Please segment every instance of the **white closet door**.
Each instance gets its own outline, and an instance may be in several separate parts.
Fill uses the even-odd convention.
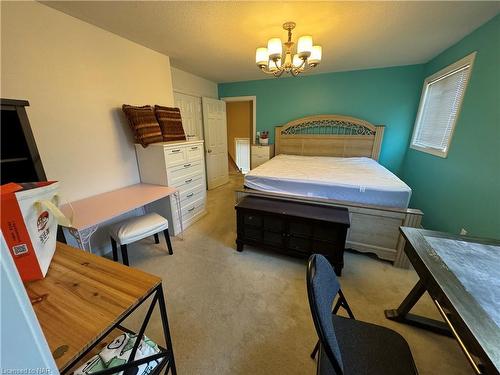
[[[202,141],[203,137],[203,130],[201,106],[201,98],[177,92],[174,92],[174,100],[175,106],[180,109],[184,130],[187,136],[193,137],[195,136]]]
[[[212,189],[228,182],[229,178],[228,171],[227,127],[226,114],[226,105],[225,101],[202,97],[203,109],[203,122],[205,138],[205,143],[207,174],[207,179],[208,189]]]

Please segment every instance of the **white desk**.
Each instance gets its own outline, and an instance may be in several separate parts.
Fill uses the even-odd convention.
[[[90,250],[90,240],[92,235],[97,229],[100,224],[133,210],[163,198],[173,195],[176,199],[178,212],[180,212],[180,199],[177,189],[173,187],[140,183],[112,191],[100,194],[65,204],[61,207],[61,211],[68,217],[73,217],[72,228],[66,228],[69,232],[77,241],[80,248]]]

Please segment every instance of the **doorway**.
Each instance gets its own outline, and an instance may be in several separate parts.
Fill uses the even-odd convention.
[[[229,170],[234,173],[247,173],[250,169],[250,153],[251,145],[254,144],[255,132],[255,97],[233,97],[222,99],[226,101],[227,125],[227,134],[228,154]]]

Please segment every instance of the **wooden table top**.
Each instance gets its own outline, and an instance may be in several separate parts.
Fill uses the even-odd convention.
[[[99,338],[107,330],[122,317],[140,303],[161,282],[160,278],[69,246],[58,242],[55,253],[47,274],[44,279],[26,283],[25,287],[32,301],[34,309],[59,370],[63,370],[79,355]]]
[[[75,201],[62,205],[60,210],[68,217],[73,216],[73,220],[72,227],[79,230],[83,230],[116,217],[132,210],[166,197],[174,193],[177,188],[166,186],[140,183]]]

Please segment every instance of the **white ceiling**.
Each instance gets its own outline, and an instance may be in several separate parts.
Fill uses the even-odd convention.
[[[427,61],[496,15],[500,10],[500,2],[450,2],[287,2],[208,2],[156,1],[152,2],[134,1],[43,1],[49,6],[169,56],[173,66],[217,82],[224,82],[259,79],[266,77],[255,67],[255,47],[265,46],[270,37],[279,36],[284,40],[287,34],[281,27],[283,22],[291,20],[298,24],[294,32],[294,41],[299,35],[311,34],[315,44],[323,45],[323,60],[316,72],[340,71],[421,63]]]

